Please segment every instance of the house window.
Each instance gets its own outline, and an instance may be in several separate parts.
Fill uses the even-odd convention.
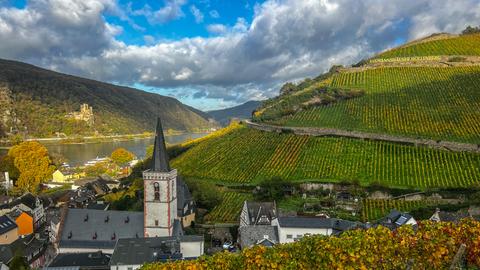
[[[158,226],[159,225],[159,221],[157,220],[155,220],[155,226]]]
[[[159,184],[160,183],[156,182],[154,184],[154,200],[160,200],[159,188]]]
[[[296,238],[300,239],[301,237],[302,239],[303,235],[297,235]]]
[[[287,234],[286,237],[287,239],[291,239],[294,237],[290,234]]]

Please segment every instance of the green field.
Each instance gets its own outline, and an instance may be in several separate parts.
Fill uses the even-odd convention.
[[[465,187],[480,182],[480,155],[469,153],[459,153],[388,143],[339,138],[298,136],[290,134],[281,134],[259,131],[243,127],[224,136],[210,139],[199,144],[172,161],[172,166],[176,168],[185,176],[207,179],[222,183],[239,184],[256,183],[262,179],[279,176],[292,181],[319,181],[332,182],[357,180],[366,185],[376,182],[390,186],[427,188],[434,187]]]
[[[424,56],[456,55],[480,55],[480,34],[476,34],[472,35],[466,35],[457,37],[438,40],[434,40],[394,49],[380,54],[375,58],[390,58],[401,57]]]
[[[252,194],[248,193],[243,193],[231,191],[223,191],[222,194],[222,202],[218,205],[212,209],[212,210],[209,214],[205,216],[205,221],[209,223],[238,223],[239,218],[241,210],[243,206],[245,200],[252,200]]]
[[[429,138],[474,143],[480,144],[480,67],[398,67],[371,69],[359,72],[340,73],[333,76],[331,83],[333,87],[353,88],[365,90],[365,95],[360,97],[341,101],[325,106],[320,106],[293,114],[272,122],[279,125],[313,127],[329,127],[348,130],[355,130],[378,133],[385,133],[405,136]]]

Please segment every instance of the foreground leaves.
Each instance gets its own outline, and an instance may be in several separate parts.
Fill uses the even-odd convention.
[[[410,226],[405,226],[393,232],[383,227],[374,228],[367,230],[359,230],[346,232],[339,237],[330,237],[318,236],[308,237],[299,242],[267,248],[259,246],[243,250],[240,254],[221,253],[210,256],[204,256],[196,260],[172,262],[161,264],[151,264],[143,266],[142,270],[173,269],[407,269],[408,265],[415,269],[444,269],[449,267],[460,245],[464,243],[467,247],[465,255],[469,267],[480,267],[480,223],[472,220],[463,220],[460,224],[423,222],[419,224],[419,228],[416,233]]]

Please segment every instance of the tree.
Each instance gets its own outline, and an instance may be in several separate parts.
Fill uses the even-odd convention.
[[[462,31],[462,35],[468,35],[473,34],[480,33],[480,27],[473,27],[469,25],[470,26],[467,26],[465,30]]]
[[[126,164],[134,159],[134,154],[123,148],[117,148],[117,149],[113,151],[111,155],[111,159],[118,165],[121,166],[125,166]]]
[[[292,187],[293,187],[291,183],[279,177],[271,177],[273,178],[263,180],[259,185],[254,195],[256,200],[265,201],[280,200],[284,198],[287,191],[291,191]]]
[[[108,169],[108,164],[105,162],[100,162],[96,163],[94,165],[88,166],[85,169],[85,174],[88,176],[98,176],[107,173]]]
[[[15,185],[22,191],[36,192],[37,189],[40,183],[47,181],[51,176],[55,168],[49,156],[47,148],[38,142],[32,141],[23,142],[11,148],[8,153],[9,158],[13,160],[13,164],[19,174]],[[15,176],[15,171],[13,171],[12,176]]]
[[[21,251],[17,251],[11,261],[9,265],[10,269],[21,270],[27,270],[31,269],[28,264],[24,256],[23,256]]]
[[[213,209],[216,205],[220,204],[222,200],[221,194],[218,190],[215,184],[209,182],[197,180],[190,180],[189,178],[187,184],[197,204],[200,208],[204,208],[209,210]]]
[[[293,92],[297,90],[297,86],[294,84],[290,82],[287,82],[281,87],[280,91],[280,95],[285,95],[289,93]]]
[[[145,158],[151,158],[153,155],[154,145],[153,144],[146,147],[146,151]]]

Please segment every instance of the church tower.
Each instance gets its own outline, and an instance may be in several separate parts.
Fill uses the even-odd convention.
[[[174,222],[177,217],[177,193],[176,189],[177,173],[176,169],[170,169],[160,117],[158,118],[157,123],[153,154],[151,168],[143,172],[144,188],[144,237],[151,237],[172,236]]]

